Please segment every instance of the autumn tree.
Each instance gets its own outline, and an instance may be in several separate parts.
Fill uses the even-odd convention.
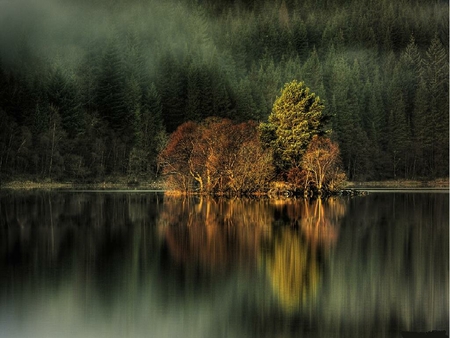
[[[273,177],[275,170],[273,163],[272,151],[269,149],[263,149],[259,136],[256,123],[251,121],[234,126],[233,139],[239,141],[231,148],[233,152],[231,164],[227,171],[228,186],[234,193],[257,191],[261,191]]]
[[[159,159],[164,174],[168,176],[168,181],[172,188],[188,191],[194,190],[193,182],[200,193],[220,193],[229,192],[237,194],[263,189],[271,178],[273,171],[271,151],[262,147],[255,122],[247,122],[235,125],[231,120],[225,119],[210,118],[199,124],[188,122],[180,126],[171,136],[167,146],[160,154]]]
[[[193,171],[191,160],[191,156],[194,148],[194,141],[198,134],[198,124],[191,122],[186,122],[177,128],[177,130],[170,135],[167,145],[158,156],[158,164],[162,169],[162,174],[167,176],[166,182],[169,187],[173,189],[177,189],[185,191],[191,190],[194,182],[195,174]]]
[[[345,178],[345,174],[341,169],[340,165],[341,163],[339,147],[337,143],[331,141],[329,138],[314,136],[311,141],[304,155],[303,155],[301,164],[303,169],[310,173],[311,182],[320,193],[325,189],[333,191],[340,186]]]
[[[275,165],[280,169],[287,169],[300,166],[302,157],[310,141],[314,135],[320,135],[325,133],[325,125],[329,117],[323,113],[324,106],[319,97],[312,93],[308,87],[302,82],[298,82],[295,80],[284,86],[280,96],[275,101],[267,123],[262,123],[260,127],[262,140],[266,145],[273,149],[274,153]]]

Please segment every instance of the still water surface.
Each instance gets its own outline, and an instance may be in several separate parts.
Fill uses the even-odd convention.
[[[353,198],[336,198],[325,201],[250,199],[175,198],[146,192],[1,192],[0,197],[0,337],[81,337],[401,337],[401,331],[449,330],[449,193],[398,193],[375,192],[368,196]]]

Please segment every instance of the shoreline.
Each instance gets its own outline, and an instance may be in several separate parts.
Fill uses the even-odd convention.
[[[166,188],[163,180],[150,180],[140,183],[133,184],[127,183],[126,178],[110,178],[102,182],[92,183],[79,183],[67,181],[57,182],[26,180],[14,180],[0,184],[0,190],[59,190],[63,189],[84,190],[144,190],[166,192],[170,194],[171,190]],[[427,181],[411,180],[394,180],[378,181],[356,182],[347,182],[341,190],[383,190],[387,189],[392,190],[422,190],[431,189],[444,190],[449,189],[449,178],[441,178],[434,180]]]
[[[104,182],[92,183],[80,183],[67,181],[65,182],[51,182],[27,180],[15,180],[3,183],[0,186],[0,190],[58,190],[62,189],[85,190],[110,190],[114,189],[127,190],[134,190],[138,189],[143,190],[156,190],[161,191],[166,190],[164,182],[157,180],[150,180],[147,182],[136,184],[130,184],[125,181],[127,180],[117,179],[115,183],[110,180],[105,180]]]
[[[399,189],[449,189],[449,178],[441,178],[437,179],[424,181],[418,180],[393,180],[377,181],[355,182],[349,182],[345,185],[344,189],[390,189],[394,190]]]

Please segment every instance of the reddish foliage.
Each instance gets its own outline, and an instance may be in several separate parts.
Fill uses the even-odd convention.
[[[263,149],[259,140],[256,122],[248,122],[234,124],[231,120],[225,119],[209,118],[199,125],[189,122],[182,125],[173,133],[167,146],[160,154],[160,163],[163,167],[163,173],[171,176],[168,182],[176,188],[186,190],[192,190],[194,181],[201,192],[224,192],[229,191],[240,192],[254,190],[265,185],[273,172],[271,152]]]

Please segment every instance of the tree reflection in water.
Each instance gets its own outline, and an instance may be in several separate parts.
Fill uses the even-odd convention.
[[[343,199],[331,199],[324,201],[320,200],[305,200],[280,199],[272,201],[277,208],[282,210],[281,214],[287,215],[287,219],[283,220],[282,226],[274,242],[274,248],[267,258],[267,271],[272,287],[282,306],[288,312],[293,312],[301,306],[311,306],[317,293],[320,280],[320,257],[326,259],[337,240],[339,229],[339,222],[345,213],[345,204]]]
[[[227,271],[229,267],[238,265],[249,267],[256,267],[257,260],[262,243],[271,237],[271,226],[275,217],[268,206],[268,200],[228,199],[215,199],[207,197],[189,198],[182,199],[166,197],[160,219],[160,231],[166,242],[172,257],[181,264],[192,263],[198,264],[205,270],[216,273]]]
[[[179,198],[143,193],[86,193],[29,192],[0,195],[0,332],[7,336],[34,337],[58,337],[74,328],[78,334],[67,337],[127,336],[246,337],[399,337],[402,330],[428,331],[448,328],[448,240],[449,194],[372,194],[363,198],[316,200]]]
[[[277,295],[281,304],[285,310],[290,311],[296,310],[300,304],[304,303],[316,295],[319,281],[319,269],[316,254],[300,236],[298,232],[294,229],[282,229],[276,241],[272,255],[268,257],[267,264],[267,270],[274,291]]]
[[[202,271],[216,274],[225,273],[231,266],[251,267],[256,268],[258,261],[263,261],[273,290],[281,305],[287,312],[293,312],[302,304],[313,300],[318,290],[320,278],[320,264],[319,259],[327,256],[338,238],[339,222],[345,212],[345,203],[343,199],[317,200],[279,200],[217,199],[203,197],[182,199],[166,197],[160,220],[160,231],[174,260],[181,265],[191,264],[200,264]],[[272,230],[275,223],[282,226],[277,228],[275,237]],[[281,221],[275,219],[277,213],[285,215]],[[267,251],[264,247],[272,248]]]

